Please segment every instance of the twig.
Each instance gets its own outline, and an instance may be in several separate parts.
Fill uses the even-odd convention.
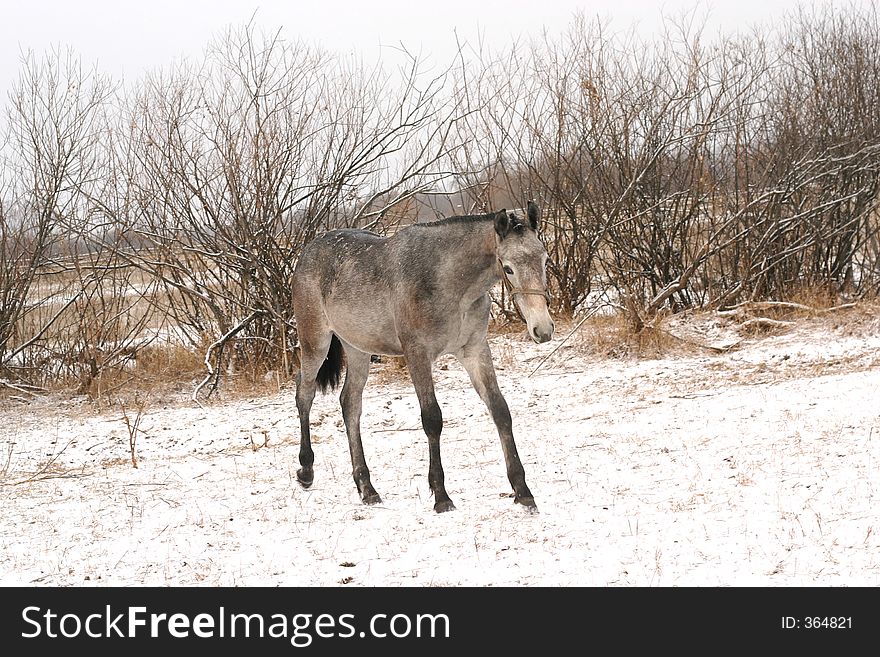
[[[566,369],[564,372],[564,375],[570,376],[570,375],[586,373],[591,370],[570,370]],[[541,376],[559,376],[559,372],[549,372],[541,374]]]
[[[601,305],[595,307],[588,312],[569,333],[554,349],[541,360],[528,376],[530,377],[550,358],[554,355],[583,324],[588,319],[596,313],[602,307]]]
[[[139,427],[141,422],[146,404],[146,400],[137,403],[137,412],[133,424],[130,419],[123,402],[121,406],[123,417],[129,436],[129,444],[132,467],[138,468],[135,449],[138,431],[142,431]]]
[[[27,478],[12,483],[7,485],[18,485],[43,481],[54,479],[74,479],[92,476],[93,473],[80,472],[78,473],[55,473],[39,472]]]
[[[9,471],[11,461],[14,450],[15,442],[7,442],[6,457],[5,462],[0,469],[0,480],[4,479]]]
[[[73,442],[70,439],[57,453],[53,454],[49,460],[39,466],[38,470],[31,475],[19,481],[7,483],[0,481],[0,485],[13,486],[54,478],[73,478],[87,475],[83,473],[78,474],[62,473],[50,473],[49,470],[52,466]],[[10,449],[10,459],[11,457],[11,447]],[[6,467],[8,470],[8,462]]]
[[[38,333],[10,353],[2,362],[4,365],[14,358],[15,356],[40,339],[45,333],[63,313],[68,308],[82,295],[84,290],[81,289],[42,327]]]

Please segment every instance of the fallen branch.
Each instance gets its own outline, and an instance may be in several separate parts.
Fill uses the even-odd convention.
[[[793,302],[779,301],[745,301],[718,312],[728,312],[735,311],[739,309],[764,309],[779,308],[808,311],[816,311],[812,307]]]
[[[24,394],[35,396],[40,392],[45,392],[45,389],[32,385],[21,383],[13,383],[6,379],[0,379],[0,385]]]
[[[718,345],[706,344],[677,335],[665,329],[659,329],[655,327],[654,330],[657,330],[680,342],[716,353],[726,353],[730,351],[741,344],[743,340],[738,340],[727,345]]]
[[[855,307],[857,304],[854,302],[823,309],[817,308],[794,302],[776,301],[746,301],[718,311],[718,315],[729,316],[740,314],[743,310],[758,309],[778,309],[798,310],[806,312],[819,313],[830,313]]]
[[[741,329],[756,328],[786,328],[791,326],[792,322],[787,321],[775,320],[767,318],[759,317],[745,321],[737,326]]]
[[[256,317],[264,313],[262,310],[255,310],[238,324],[216,341],[209,346],[204,360],[208,373],[204,380],[196,386],[191,399],[198,404],[198,395],[201,389],[214,377],[215,379],[211,389],[208,393],[208,397],[217,388],[219,381],[219,367],[215,372],[215,368],[211,365],[211,357],[212,353],[216,348],[218,351],[218,365],[224,347],[227,342],[243,329]]]

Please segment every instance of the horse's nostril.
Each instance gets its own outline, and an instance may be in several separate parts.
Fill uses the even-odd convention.
[[[535,342],[540,344],[546,342],[550,340],[552,336],[552,329],[550,333],[546,333],[536,328],[530,331],[530,334]]]

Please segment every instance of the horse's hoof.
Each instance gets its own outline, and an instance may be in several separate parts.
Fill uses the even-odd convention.
[[[303,488],[309,488],[312,484],[314,479],[314,475],[312,471],[305,472],[303,469],[299,469],[296,473],[297,480]]]
[[[436,502],[434,506],[434,510],[438,513],[442,513],[454,510],[456,508],[451,500],[447,499],[447,500]]]
[[[515,498],[514,502],[521,505],[525,508],[523,509],[530,514],[538,514],[538,510],[533,497],[529,497],[527,498]]]
[[[381,504],[382,500],[378,493],[374,492],[362,496],[363,503],[366,505],[372,505]]]

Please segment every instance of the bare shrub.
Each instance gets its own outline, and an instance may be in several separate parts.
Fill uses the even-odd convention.
[[[45,312],[51,291],[37,287],[38,278],[71,232],[81,225],[88,213],[86,190],[100,177],[99,141],[101,137],[101,112],[113,88],[106,78],[85,70],[72,52],[53,51],[40,58],[31,53],[24,55],[20,77],[13,87],[7,112],[7,131],[3,158],[0,206],[0,365],[24,380],[40,380],[39,359],[32,353],[44,347],[47,333],[80,294],[80,290],[72,289],[61,305],[61,312]]]
[[[121,404],[122,420],[125,425],[128,436],[128,444],[131,464],[133,468],[137,468],[138,464],[136,450],[138,434],[144,432],[140,427],[143,419],[147,403],[145,399],[135,399],[134,414],[130,415],[124,403]]]
[[[797,9],[766,30],[734,36],[710,36],[693,13],[665,19],[662,33],[650,40],[577,15],[565,31],[515,42],[496,51],[463,43],[450,67],[435,70],[403,49],[374,66],[246,25],[223,33],[210,44],[203,60],[158,71],[125,89],[84,68],[69,51],[26,56],[9,102],[0,142],[0,377],[4,389],[27,395],[58,383],[100,399],[137,380],[171,374],[205,382],[195,392],[215,390],[222,375],[256,384],[269,375],[277,387],[298,368],[290,295],[292,271],[302,246],[322,230],[356,226],[387,234],[404,222],[500,209],[521,209],[530,198],[542,209],[542,236],[549,253],[548,277],[554,311],[577,321],[605,304],[615,308],[622,333],[642,341],[626,348],[638,354],[663,349],[662,323],[669,314],[702,307],[726,312],[769,300],[829,309],[880,293],[880,20],[874,3],[863,7],[819,5]],[[518,313],[501,285],[492,291],[496,329]],[[754,320],[787,321],[765,313]]]

